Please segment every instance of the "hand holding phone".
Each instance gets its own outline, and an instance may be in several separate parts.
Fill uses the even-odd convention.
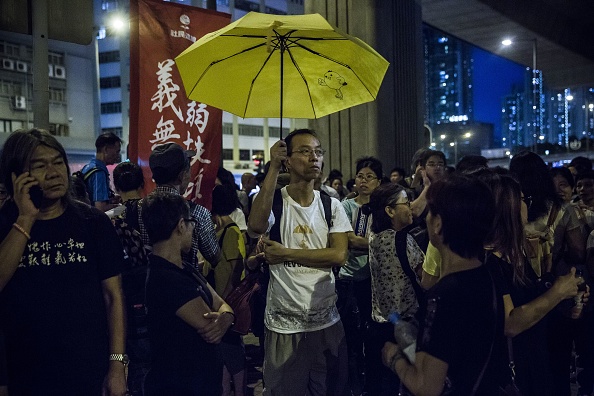
[[[29,191],[29,195],[32,202],[35,207],[39,209],[41,206],[42,201],[43,197],[43,191],[39,185],[34,185],[30,187]]]

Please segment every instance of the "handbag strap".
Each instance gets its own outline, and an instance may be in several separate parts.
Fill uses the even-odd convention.
[[[516,377],[515,368],[515,364],[514,360],[513,347],[512,338],[510,337],[506,337],[507,339],[507,345],[508,355],[510,374],[512,384],[516,385],[515,384],[515,375]]]
[[[492,308],[494,317],[493,334],[492,341],[490,347],[488,356],[485,363],[475,384],[472,389],[471,396],[475,396],[480,384],[490,361],[497,332],[496,330],[497,324],[497,297],[494,283],[490,273],[487,271],[490,280],[492,292]]]
[[[424,307],[425,303],[425,297],[424,292],[418,282],[415,274],[410,265],[407,254],[407,243],[408,233],[405,231],[397,231],[395,234],[395,243],[396,253],[400,262],[402,269],[409,279],[414,290],[418,303],[420,307]]]

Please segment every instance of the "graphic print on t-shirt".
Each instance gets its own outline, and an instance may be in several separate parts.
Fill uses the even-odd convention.
[[[293,234],[297,234],[296,237],[299,238],[299,234],[301,234],[301,240],[299,244],[300,248],[303,249],[309,249],[306,236],[308,234],[313,234],[313,230],[308,225],[300,224],[293,230]]]
[[[85,242],[76,241],[70,237],[67,241],[51,243],[47,241],[43,242],[28,242],[25,254],[21,257],[18,268],[22,268],[38,266],[63,265],[70,263],[84,263],[88,261],[86,255]]]

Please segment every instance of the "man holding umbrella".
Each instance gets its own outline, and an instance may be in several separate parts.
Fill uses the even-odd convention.
[[[331,198],[331,221],[327,222],[320,192],[313,189],[314,183],[321,171],[324,152],[314,132],[305,128],[293,132],[272,146],[270,168],[250,213],[248,231],[252,234],[264,234],[277,224],[280,229],[281,243],[265,238],[264,256],[270,267],[270,278],[265,316],[266,334],[264,368],[264,395],[302,395],[306,393],[314,395],[339,395],[344,392],[346,384],[346,345],[344,331],[336,306],[335,280],[331,268],[345,264],[348,244],[347,232],[353,231],[340,201]],[[282,209],[279,218],[274,216],[275,187],[283,161],[290,174],[290,184],[276,193],[282,197]]]

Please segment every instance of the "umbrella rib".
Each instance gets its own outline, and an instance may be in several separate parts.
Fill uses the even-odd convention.
[[[310,89],[307,81],[304,75],[293,56],[292,51],[291,53],[290,48],[287,48],[287,51],[290,57],[293,64],[298,72],[302,78],[307,90],[311,105],[314,116],[314,118],[317,118],[316,113],[311,94],[311,90]]]
[[[275,51],[271,51],[262,65],[258,72],[252,80],[245,104],[244,111],[244,117],[247,112],[247,108],[250,100],[252,91],[256,80],[259,76],[261,73],[263,69],[267,64],[274,52]]]
[[[201,80],[209,70],[211,67],[221,62],[242,54],[246,52],[251,51],[258,48],[263,46],[267,44],[265,43],[261,43],[254,46],[250,47],[231,55],[224,58],[213,61],[209,64],[199,77],[189,93],[188,92],[188,96],[192,94]]]
[[[375,99],[375,96],[371,92],[365,83],[364,83],[358,75],[347,63],[341,62],[326,55],[322,54],[307,47],[297,42],[300,40],[295,40],[289,39],[293,45],[301,48],[315,55],[323,58],[340,65],[350,70],[361,83],[372,97]]]

